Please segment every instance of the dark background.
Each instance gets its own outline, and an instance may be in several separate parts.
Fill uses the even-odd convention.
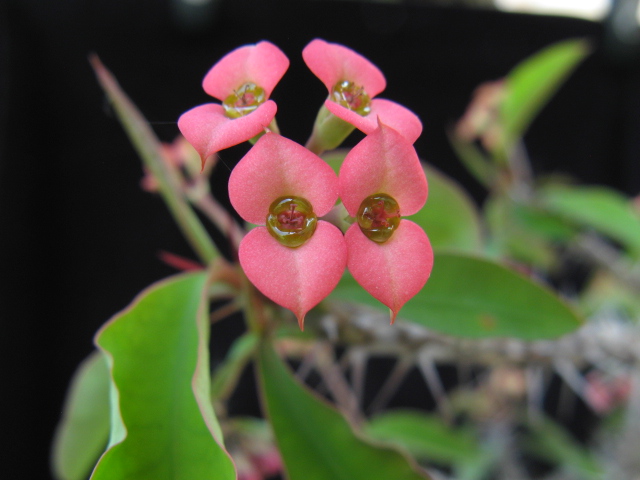
[[[203,75],[221,56],[238,46],[267,38],[288,54],[292,65],[273,95],[279,106],[278,121],[283,135],[304,143],[325,92],[321,83],[306,69],[299,52],[315,36],[347,45],[377,63],[387,76],[388,88],[381,96],[406,105],[421,116],[425,132],[415,145],[421,156],[465,184],[479,200],[483,192],[463,170],[446,142],[445,129],[461,115],[476,85],[502,76],[521,59],[557,40],[584,36],[594,40],[594,54],[579,68],[541,115],[527,136],[527,144],[537,172],[567,171],[586,183],[605,183],[635,195],[640,188],[638,129],[640,122],[640,88],[634,49],[614,41],[603,24],[577,20],[408,4],[389,5],[327,1],[223,0],[212,12],[201,12],[189,21],[169,0],[0,0],[0,240],[2,399],[9,402],[2,412],[2,479],[48,479],[48,450],[68,381],[76,365],[92,350],[92,335],[103,322],[126,305],[143,287],[174,272],[156,258],[161,249],[193,258],[159,199],[140,190],[141,165],[121,128],[107,107],[86,58],[95,51],[165,141],[178,134],[175,121],[182,112],[209,99],[199,86]],[[227,170],[216,171],[216,194],[225,200]],[[223,153],[223,160],[232,166],[245,151],[237,148]]]

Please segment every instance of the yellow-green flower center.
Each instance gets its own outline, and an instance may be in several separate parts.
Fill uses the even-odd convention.
[[[266,100],[266,96],[263,88],[253,83],[245,83],[226,98],[222,104],[225,110],[225,115],[230,118],[239,118],[252,112],[258,108],[260,104],[264,103]]]
[[[369,96],[362,86],[359,86],[350,81],[343,80],[337,83],[332,89],[330,97],[333,101],[357,113],[362,116],[365,116],[371,112],[371,100]]]
[[[398,202],[387,194],[379,193],[368,197],[361,203],[356,218],[362,232],[370,239],[378,243],[383,243],[390,239],[393,233],[400,224],[400,214]]]
[[[311,204],[303,198],[294,196],[280,197],[273,202],[270,206],[266,221],[266,225],[270,234],[283,245],[294,248],[302,245],[312,236],[315,231],[317,224],[317,217],[313,211]]]

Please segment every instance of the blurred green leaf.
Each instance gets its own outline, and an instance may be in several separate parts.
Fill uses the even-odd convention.
[[[95,465],[100,455],[106,448],[109,436],[110,425],[109,416],[109,392],[110,382],[106,359],[101,352],[96,351],[81,363],[73,377],[65,403],[62,417],[55,434],[52,456],[52,466],[55,477],[60,480],[86,480]]]
[[[345,157],[349,153],[350,149],[343,148],[339,148],[322,154],[321,157],[325,162],[329,164],[337,175],[339,175],[339,171]]]
[[[590,278],[587,287],[581,292],[580,299],[580,304],[586,316],[594,316],[603,311],[610,312],[616,312],[624,318],[636,319],[640,317],[640,297],[637,292],[624,281],[603,270],[599,270]]]
[[[257,346],[258,338],[254,333],[248,332],[235,340],[230,349],[223,363],[216,369],[212,378],[211,387],[211,398],[215,400],[221,397],[227,397],[235,387],[246,365],[252,357]]]
[[[101,458],[92,476],[92,480],[160,480],[191,479],[232,480],[236,478],[232,461],[216,440],[221,441],[221,432],[209,401],[208,328],[208,303],[206,297],[206,272],[176,276],[155,284],[138,296],[130,306],[107,323],[98,334],[96,342],[109,359],[112,379],[112,435],[109,448]]]
[[[485,218],[490,231],[488,251],[491,256],[499,258],[507,258],[549,271],[557,265],[557,256],[556,251],[551,242],[570,238],[574,231],[555,216],[531,206],[517,203],[504,195],[493,195],[488,198],[484,205]]]
[[[416,458],[446,464],[462,463],[480,454],[480,450],[473,435],[469,432],[446,424],[439,417],[418,411],[399,410],[384,413],[375,417],[366,425],[364,430],[366,434],[377,440],[402,446]]]
[[[481,230],[480,221],[477,210],[473,202],[462,188],[453,180],[431,166],[424,166],[425,172],[427,176],[429,188],[428,200],[425,206],[416,214],[408,218],[421,226],[427,233],[434,249],[443,248],[451,248],[466,251],[479,251],[481,247]]]
[[[262,392],[262,396],[287,473],[288,480],[369,480],[374,479],[417,480],[429,478],[426,473],[418,473],[417,466],[413,466],[407,458],[391,448],[372,445],[357,436],[346,421],[338,412],[312,393],[297,381],[269,344],[264,342],[259,350],[258,369]]]
[[[598,480],[603,478],[603,470],[596,460],[590,453],[588,449],[582,446],[566,431],[559,425],[547,418],[542,417],[529,424],[531,431],[525,442],[524,448],[530,452],[556,465],[563,471],[573,473],[586,480]]]
[[[433,272],[425,287],[401,309],[399,317],[449,335],[475,338],[498,337],[513,337],[528,340],[555,338],[573,331],[583,323],[575,312],[551,290],[510,269],[492,261],[463,254],[439,252],[435,256]],[[369,295],[349,274],[345,274],[330,298],[336,300],[358,302],[387,311],[386,307]]]
[[[506,77],[506,94],[501,105],[501,116],[503,123],[505,145],[507,149],[521,138],[535,117],[575,68],[590,52],[590,47],[587,41],[582,39],[571,39],[554,44],[540,51],[518,64]]]
[[[539,192],[541,201],[548,210],[558,215],[565,220],[585,228],[593,229],[621,244],[636,258],[640,256],[640,214],[633,206],[631,200],[615,190],[599,186],[577,187],[556,185],[545,188]]]
[[[488,159],[476,145],[458,138],[452,132],[448,136],[450,143],[455,153],[465,167],[476,179],[481,184],[488,189],[491,189],[498,175],[498,171],[495,164],[491,163]]]

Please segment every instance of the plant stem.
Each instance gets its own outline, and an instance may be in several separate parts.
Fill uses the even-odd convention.
[[[164,162],[161,152],[161,144],[144,117],[122,90],[113,76],[104,66],[96,55],[91,55],[90,61],[100,84],[107,95],[122,125],[144,164],[151,172],[158,182],[160,192],[174,219],[190,244],[202,261],[207,264],[219,256],[217,249],[200,221],[185,199],[180,189],[178,182]]]

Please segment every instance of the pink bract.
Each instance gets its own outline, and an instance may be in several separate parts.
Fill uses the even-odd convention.
[[[316,215],[320,217],[328,213],[334,205],[338,197],[338,179],[332,168],[315,154],[293,141],[274,133],[267,133],[261,137],[251,150],[245,155],[232,171],[229,181],[229,194],[232,205],[244,220],[256,224],[264,224],[272,202],[282,196],[300,196],[310,202]]]
[[[178,126],[181,132],[188,142],[193,146],[200,156],[203,164],[207,158],[219,151],[241,143],[250,139],[262,132],[271,122],[275,116],[277,109],[275,102],[268,100],[248,115],[235,119],[225,116],[224,109],[220,104],[206,104],[198,106],[184,113],[178,120]]]
[[[346,247],[343,236],[339,229],[325,221],[318,221],[315,232],[303,245],[293,248],[283,245],[270,234],[266,227],[258,227],[249,232],[241,242],[239,250],[239,259],[242,267],[250,281],[268,298],[294,312],[302,329],[306,313],[329,294],[338,283],[346,266]],[[251,150],[245,155],[232,171],[229,182],[229,194],[232,205],[245,221],[265,225],[270,206],[278,197],[290,196],[301,197],[308,201],[318,217],[327,214],[334,205],[338,197],[338,178],[329,165],[307,149],[293,141],[274,133],[267,133],[261,137]]]
[[[316,230],[310,239],[300,247],[292,248],[284,246],[271,236],[265,227],[258,227],[250,231],[241,243],[239,250],[240,263],[249,280],[266,296],[278,304],[289,309],[296,315],[300,328],[304,328],[304,319],[307,312],[327,296],[337,285],[345,269],[347,254],[344,238],[339,229],[325,221],[319,221]]]
[[[266,101],[255,110],[239,118],[232,119],[226,116],[224,108],[218,104],[203,104],[186,112],[178,119],[178,127],[183,135],[199,153],[203,164],[207,158],[216,152],[251,139],[263,131],[274,119],[277,109],[276,104],[268,99],[275,86],[287,70],[289,62],[286,56],[274,45],[268,42],[259,42],[258,44],[243,46],[229,53],[213,66],[203,80],[203,88],[210,95],[222,101],[234,94],[237,89],[248,83],[252,83],[264,89]]]
[[[428,192],[426,177],[413,146],[406,138],[394,129],[379,122],[378,128],[358,143],[346,156],[340,170],[339,180],[340,196],[349,215],[356,217],[363,201],[372,195],[385,194],[391,197],[398,203],[400,215],[410,215],[418,212],[425,203]],[[401,220],[389,239],[381,243],[372,240],[363,233],[358,223],[353,224],[344,235],[348,253],[347,267],[358,283],[374,297],[390,308],[392,324],[401,307],[423,287],[430,275],[433,264],[433,252],[427,236],[420,226],[408,220]]]
[[[249,45],[237,48],[222,58],[212,67],[203,80],[203,89],[210,95],[222,101],[245,83],[253,83],[263,88],[268,98],[276,85],[289,67],[289,60],[279,48],[266,40],[253,45]]]
[[[345,236],[348,252],[347,268],[358,283],[374,297],[391,310],[391,322],[392,324],[402,306],[423,288],[431,273],[433,265],[433,251],[427,236],[420,226],[408,220],[403,219],[391,238],[387,242],[380,244],[372,241],[363,234],[358,224],[353,224],[347,231]]]
[[[377,129],[358,143],[346,156],[340,170],[339,181],[340,198],[350,215],[355,216],[363,200],[369,196],[380,193],[392,196],[400,205],[400,214],[404,216],[417,213],[426,202],[428,191],[427,181],[414,147],[405,137],[392,128],[380,123]]]
[[[390,100],[376,98],[371,100],[370,106],[371,110],[368,115],[363,116],[329,99],[325,100],[325,107],[334,115],[349,123],[367,135],[372,133],[378,126],[379,121],[393,128],[399,132],[412,144],[418,139],[422,132],[422,124],[419,118],[415,114],[405,107]]]
[[[422,125],[419,119],[413,112],[399,104],[388,100],[373,98],[384,90],[386,86],[386,80],[380,70],[367,59],[350,49],[338,44],[329,43],[320,39],[315,39],[307,45],[303,51],[303,58],[308,67],[323,83],[330,94],[337,83],[343,81],[349,81],[363,88],[371,99],[370,112],[363,116],[329,99],[325,103],[325,107],[334,115],[351,124],[365,134],[369,134],[377,128],[378,116],[383,123],[401,132],[410,143],[414,143],[422,132]]]
[[[364,88],[371,98],[386,89],[386,81],[381,71],[372,63],[363,56],[348,48],[338,44],[330,43],[320,39],[314,39],[303,49],[302,56],[307,66],[323,83],[330,92],[337,83],[345,80],[350,81]]]

